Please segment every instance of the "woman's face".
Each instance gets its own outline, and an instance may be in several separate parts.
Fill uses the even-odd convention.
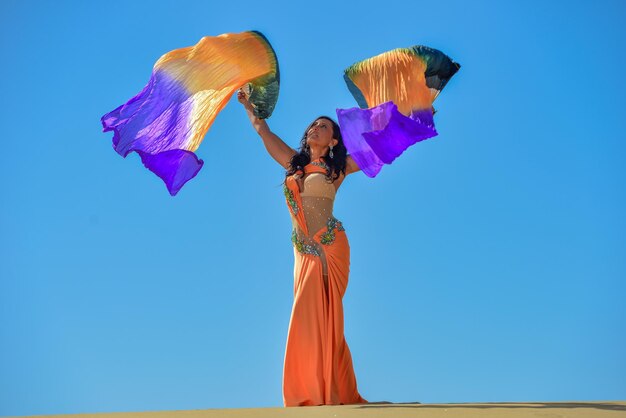
[[[313,145],[322,146],[329,146],[333,145],[333,128],[332,124],[328,119],[320,118],[315,121],[307,131],[307,139],[306,141],[309,146]]]

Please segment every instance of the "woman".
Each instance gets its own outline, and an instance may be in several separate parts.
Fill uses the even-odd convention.
[[[287,204],[293,223],[292,241],[294,245],[295,266],[294,271],[294,301],[289,327],[284,361],[283,382],[283,401],[285,406],[301,406],[367,403],[358,392],[350,352],[344,337],[342,299],[348,284],[350,250],[346,234],[341,222],[333,217],[333,204],[336,192],[347,175],[360,170],[352,158],[347,156],[338,125],[331,118],[319,117],[305,131],[299,151],[292,149],[268,128],[266,121],[256,117],[245,93],[240,91],[237,98],[243,105],[254,128],[261,137],[268,152],[274,160],[287,170],[284,189]]]

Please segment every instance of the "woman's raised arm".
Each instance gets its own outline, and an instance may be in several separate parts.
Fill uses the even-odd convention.
[[[351,156],[352,155],[347,155],[346,160],[346,175],[359,171],[360,171],[360,169],[354,160]]]
[[[253,127],[257,133],[262,139],[265,147],[272,158],[287,170],[291,159],[297,152],[286,144],[283,140],[271,131],[266,121],[257,117],[254,113],[254,108],[243,91],[239,90],[237,96],[240,103],[242,103]]]

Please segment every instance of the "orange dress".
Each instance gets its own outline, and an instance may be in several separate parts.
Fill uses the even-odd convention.
[[[283,371],[283,401],[285,406],[304,406],[367,403],[358,391],[350,352],[344,336],[344,329],[342,300],[348,284],[350,257],[350,249],[347,237],[341,222],[332,215],[335,192],[335,185],[327,181],[325,165],[321,160],[316,160],[304,167],[304,186],[302,192],[295,177],[291,176],[285,180],[284,190],[293,225],[292,238],[295,259],[294,274],[294,301],[289,325]]]

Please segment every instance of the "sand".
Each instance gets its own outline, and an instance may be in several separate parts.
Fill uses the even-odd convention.
[[[552,418],[570,418],[626,417],[626,401],[564,401],[560,402],[498,403],[453,403],[449,404],[391,403],[331,406],[275,408],[214,409],[169,411],[100,413],[69,414],[65,415],[39,415],[39,417],[58,418],[213,418],[221,417],[234,418],[272,418],[276,417],[287,418],[306,417],[317,418],[358,418],[383,417],[406,418],[410,417],[425,418],[462,418],[508,418],[529,417]]]

